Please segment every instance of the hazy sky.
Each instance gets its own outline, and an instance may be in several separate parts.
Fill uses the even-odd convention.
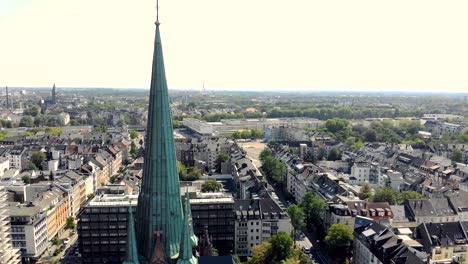
[[[204,79],[207,89],[348,89],[454,91],[468,91],[468,0],[292,0],[288,1],[266,0],[160,0],[160,18],[167,77],[170,88],[183,88],[200,89]],[[0,0],[0,86],[50,86],[55,82],[58,87],[149,87],[150,79],[156,0]]]

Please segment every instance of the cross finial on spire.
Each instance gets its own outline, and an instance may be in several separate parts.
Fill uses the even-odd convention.
[[[159,0],[155,1],[157,2],[156,5],[156,21],[155,23],[157,26],[160,25],[159,20]]]

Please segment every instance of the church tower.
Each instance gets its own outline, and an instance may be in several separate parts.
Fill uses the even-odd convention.
[[[178,258],[183,226],[183,215],[178,172],[176,162],[176,156],[174,144],[172,121],[164,64],[160,32],[160,24],[157,18],[156,23],[152,70],[147,127],[146,134],[144,158],[143,176],[138,203],[136,222],[137,229],[138,249],[143,263],[147,263],[154,258],[155,246],[158,239],[158,248],[162,248],[164,252],[158,252],[158,256],[164,255],[168,263]]]

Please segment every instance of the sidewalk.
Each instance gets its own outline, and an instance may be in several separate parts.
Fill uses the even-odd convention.
[[[71,233],[72,230],[64,230],[61,235],[57,236],[62,242],[60,245],[54,245],[49,240],[48,245],[49,245],[47,249],[42,255],[40,259],[40,263],[52,263],[60,259],[70,246],[74,244],[77,238],[77,234],[73,235]],[[61,252],[55,256],[53,256],[54,252],[58,249],[60,249],[62,248]],[[63,241],[68,238],[69,242],[66,244],[64,244]]]

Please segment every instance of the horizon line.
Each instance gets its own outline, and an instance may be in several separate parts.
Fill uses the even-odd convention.
[[[424,91],[420,90],[386,89],[367,89],[363,88],[359,89],[347,88],[283,88],[279,89],[267,88],[228,88],[230,89],[218,88],[206,89],[206,92],[276,92],[280,93],[291,92],[357,92],[380,93],[393,93],[397,92],[402,93],[433,94],[468,94],[468,92],[463,91],[443,90]],[[81,86],[56,86],[56,88],[65,89],[108,89],[129,90],[133,89],[148,90],[151,88],[139,87],[103,87]],[[10,89],[50,89],[54,86],[6,86]],[[182,88],[178,87],[170,88],[169,86],[169,90],[184,91],[200,91],[203,89],[197,88]]]

